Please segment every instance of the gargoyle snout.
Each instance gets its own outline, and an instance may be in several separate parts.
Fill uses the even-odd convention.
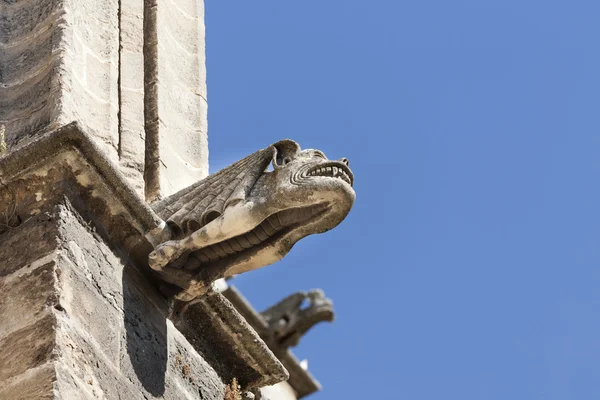
[[[339,161],[343,163],[347,166],[349,167],[349,160],[346,158],[344,157],[339,160]]]

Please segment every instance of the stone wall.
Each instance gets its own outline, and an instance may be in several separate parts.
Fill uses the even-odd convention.
[[[47,0],[11,1],[1,0],[0,14],[0,123],[6,126],[6,141],[9,148],[48,128],[55,128],[76,120],[96,135],[99,143],[111,158],[116,159],[118,146],[118,54],[119,40],[117,0],[103,0],[96,2],[84,0]]]
[[[125,257],[116,255],[80,216],[67,204],[63,203],[42,212],[0,235],[0,345],[0,399],[96,399],[143,399],[154,398],[177,399],[223,399],[224,385],[216,372],[192,347],[179,331],[165,317],[167,310],[165,301]]]
[[[75,121],[94,137],[108,157],[120,165],[121,171],[141,196],[145,194],[150,201],[171,194],[208,174],[206,78],[205,69],[203,0],[97,0],[0,0],[0,125],[5,125],[5,140],[9,150],[32,139],[37,135]]]
[[[144,26],[145,88],[146,162],[146,197],[151,200],[173,193],[208,175],[208,167],[206,79],[204,37],[205,35],[203,2],[195,0],[145,0]]]

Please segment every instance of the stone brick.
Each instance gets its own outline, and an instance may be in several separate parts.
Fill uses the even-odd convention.
[[[52,307],[57,304],[57,295],[55,270],[56,265],[53,260],[35,268],[24,268],[8,277],[0,278],[0,314],[0,338],[34,323],[51,312]]]
[[[15,2],[11,4],[3,3],[3,17],[0,21],[0,42],[7,44],[30,34],[33,30],[38,29],[46,28],[51,22],[55,20],[59,2],[44,0],[27,1]]]
[[[208,175],[208,156],[206,134],[207,116],[204,35],[204,2],[190,1],[153,0],[146,6],[144,29],[148,41],[145,50],[145,87],[146,149],[150,161],[146,167],[146,195],[152,200],[158,197],[167,196]],[[149,8],[150,3],[156,4]]]
[[[65,314],[58,318],[57,344],[62,350],[56,366],[57,372],[57,398],[62,399],[104,398],[109,399],[144,399],[143,395],[133,382],[123,376],[121,372],[100,348],[93,331],[87,331]]]
[[[23,74],[27,73],[31,74],[40,71],[44,68],[47,61],[51,57],[53,36],[51,30],[47,30],[41,32],[34,42],[24,41],[17,43],[19,44],[6,48],[0,47],[0,59],[5,60],[4,67],[0,71],[0,81],[10,85],[22,78]]]
[[[114,365],[118,365],[121,337],[123,329],[123,320],[122,311],[98,293],[101,289],[95,281],[84,271],[77,272],[78,267],[61,255],[60,259],[61,273],[61,288],[60,292],[61,304],[70,319],[74,320],[85,332],[93,332],[94,340],[98,348],[98,352],[102,352]]]
[[[0,26],[0,123],[6,126],[6,141],[9,148],[33,137],[38,131],[57,127],[73,121],[78,121],[97,136],[99,143],[103,144],[108,156],[116,158],[118,145],[118,47],[119,43],[118,26],[118,0],[102,0],[98,3],[85,0],[33,0],[4,4],[1,11]]]
[[[53,363],[47,363],[42,366],[29,370],[9,383],[4,385],[0,385],[0,399],[13,400],[48,400],[55,399],[53,388],[53,384],[56,379],[55,369]]]
[[[24,373],[30,369],[35,368],[45,363],[51,359],[55,343],[55,337],[56,321],[54,315],[50,314],[30,325],[14,332],[0,339],[0,375],[0,383]]]
[[[191,399],[223,400],[225,386],[218,376],[214,369],[201,357],[169,320],[167,332],[170,338],[169,355],[169,361],[167,373],[168,381],[171,382],[177,382],[177,386],[190,395]],[[174,383],[169,383],[168,388],[174,386]],[[172,399],[178,399],[174,395]]]
[[[142,398],[160,397],[168,400],[204,398],[222,400],[223,385],[217,373],[194,349],[180,332],[166,319],[167,305],[151,284],[125,260],[115,255],[99,236],[68,207],[60,206],[57,215],[60,242],[62,249],[57,259],[61,270],[61,305],[64,309],[58,318],[57,345],[61,350],[57,361],[58,391],[63,398]]]
[[[0,277],[11,274],[23,267],[55,251],[57,244],[58,229],[52,217],[44,215],[38,215],[27,220],[17,227],[10,228],[0,235]]]

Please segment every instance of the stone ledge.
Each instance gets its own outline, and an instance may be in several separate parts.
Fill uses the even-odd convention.
[[[153,242],[161,240],[162,222],[126,181],[115,165],[77,122],[38,136],[28,143],[12,148],[9,154],[0,157],[0,221],[7,221],[4,225],[0,223],[0,235],[17,226],[31,224],[34,233],[42,223],[48,206],[68,201],[81,218],[80,223],[86,224],[91,232],[109,245],[113,252],[124,255],[138,273],[132,279],[140,281],[145,288],[149,282],[157,283],[147,263],[147,255],[151,251]],[[253,329],[221,294],[214,293],[193,305],[196,311],[177,321],[187,339],[199,354],[207,360],[227,385],[234,376],[248,388],[274,384],[287,378],[287,371]],[[22,258],[28,255],[21,255],[15,261],[21,269],[35,261]],[[169,312],[163,299],[158,317],[165,318]],[[154,286],[152,297],[161,297]],[[10,251],[4,253],[7,260],[11,259]],[[10,275],[17,269],[5,272]],[[38,235],[45,235],[43,229]]]
[[[244,333],[250,330],[254,332],[252,327],[228,300],[222,295],[215,292],[192,302],[181,314],[181,318],[175,318],[175,325],[197,349],[203,349],[204,335],[212,337],[212,344],[217,343],[218,352],[213,349],[204,352],[205,356],[224,379],[229,382],[235,377],[244,388],[256,388],[272,385],[288,379],[290,375],[273,354],[267,345],[257,336],[250,336]],[[237,356],[243,358],[243,363],[231,359],[231,353],[226,349],[235,349]],[[241,365],[251,365],[255,373],[249,374],[239,369]]]

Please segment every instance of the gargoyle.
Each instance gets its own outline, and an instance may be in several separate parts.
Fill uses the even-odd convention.
[[[296,346],[303,335],[316,324],[323,321],[333,322],[334,318],[333,305],[331,300],[325,297],[323,291],[318,289],[307,292],[301,292],[293,294],[284,299],[261,314],[269,326],[269,330],[273,340],[281,346],[286,348]]]
[[[356,197],[352,187],[354,179],[346,158],[336,161],[328,160],[321,151],[309,149],[302,151],[295,141],[283,140],[255,153],[153,205],[155,212],[166,222],[170,239],[156,246],[149,256],[149,264],[166,281],[182,289],[175,297],[186,302],[206,293],[213,281],[272,264],[286,255],[297,241],[311,234],[322,233],[335,227],[346,217]],[[270,163],[274,170],[268,171]]]

